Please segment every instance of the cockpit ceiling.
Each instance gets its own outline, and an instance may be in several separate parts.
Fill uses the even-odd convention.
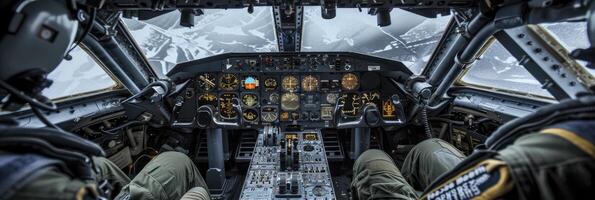
[[[204,15],[195,17],[195,27],[191,28],[179,26],[180,15],[179,11],[174,11],[149,20],[123,19],[134,38],[144,52],[151,65],[166,74],[175,64],[229,52],[278,52],[278,45],[275,33],[272,7],[256,7],[251,15],[244,9],[212,9],[204,10]],[[302,45],[302,51],[316,52],[321,51],[354,52],[401,61],[415,73],[421,72],[443,34],[451,17],[447,16],[439,16],[435,18],[428,18],[399,9],[394,9],[391,13],[392,26],[378,28],[376,18],[364,12],[359,12],[357,8],[337,8],[337,15],[334,19],[328,20],[321,18],[320,6],[305,6],[304,11],[304,21]]]

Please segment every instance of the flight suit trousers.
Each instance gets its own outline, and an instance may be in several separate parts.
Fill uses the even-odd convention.
[[[433,138],[426,140],[416,145],[409,153],[406,157],[402,168],[402,172],[397,168],[390,156],[380,150],[369,150],[365,152],[355,161],[353,171],[354,176],[351,184],[352,196],[360,200],[375,199],[417,199],[419,195],[417,191],[421,191],[439,176],[452,168],[464,159],[464,155],[450,144],[442,140]]]
[[[113,163],[105,158],[93,158],[98,173],[96,174],[97,180],[103,180],[107,179],[113,187],[115,192],[119,192],[115,199],[170,199],[174,200],[183,199],[196,199],[205,200],[209,199],[209,192],[206,190],[207,186],[193,162],[184,154],[177,152],[164,152],[159,155],[149,162],[139,173],[135,178],[131,180]],[[12,199],[83,199],[84,196],[90,195],[92,186],[80,180],[74,179],[57,171],[49,170],[32,180],[14,195]]]

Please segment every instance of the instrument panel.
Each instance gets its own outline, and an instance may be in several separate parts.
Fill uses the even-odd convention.
[[[183,70],[177,66],[172,71],[195,71],[192,78],[191,87],[196,95],[196,108],[205,105],[211,105],[219,112],[222,121],[238,121],[240,117],[243,125],[247,127],[285,124],[290,125],[301,125],[305,127],[332,127],[334,123],[334,117],[339,116],[346,120],[354,119],[361,115],[362,109],[366,104],[374,103],[382,113],[382,118],[391,119],[395,117],[396,108],[389,99],[395,92],[394,86],[382,76],[382,62],[378,63],[369,62],[364,60],[342,56],[331,57],[327,55],[285,56],[270,56],[258,54],[254,56],[229,57],[221,59],[216,62],[200,62],[195,65],[204,65],[204,68],[190,68]],[[234,100],[240,103],[242,114],[238,113],[233,104]],[[343,108],[336,111],[341,113],[336,115],[335,110],[338,103]],[[394,66],[400,62],[391,61]],[[407,71],[403,74],[411,73]]]

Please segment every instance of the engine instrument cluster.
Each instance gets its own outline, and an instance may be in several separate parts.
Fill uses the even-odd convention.
[[[354,119],[362,115],[362,108],[368,104],[375,104],[386,119],[394,119],[397,108],[389,101],[395,89],[393,84],[381,74],[384,69],[392,71],[407,70],[402,73],[406,75],[410,73],[400,62],[374,58],[360,58],[355,56],[320,54],[306,54],[300,53],[296,55],[261,54],[233,56],[225,55],[215,61],[204,61],[198,60],[193,63],[184,63],[188,66],[176,66],[172,71],[186,72],[191,71],[194,75],[193,89],[196,94],[196,108],[205,105],[211,105],[219,112],[222,121],[237,121],[240,117],[245,126],[260,126],[286,124],[301,125],[308,127],[333,127],[336,115],[346,120]],[[241,115],[234,107],[234,102],[239,102],[241,109]]]

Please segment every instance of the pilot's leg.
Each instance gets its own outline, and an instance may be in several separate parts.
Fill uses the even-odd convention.
[[[445,141],[435,138],[428,139],[416,145],[408,154],[405,159],[402,169],[403,174],[407,181],[416,189],[422,191],[442,174],[448,171],[464,159],[465,156],[457,149],[453,146]]]
[[[193,191],[199,191],[199,195],[193,195],[200,197],[208,197],[207,186],[195,165],[187,156],[181,153],[172,151],[162,153],[149,162],[129,184],[123,188],[122,192],[115,199],[179,199],[188,191],[196,187],[200,187],[204,188],[203,190],[197,189]]]
[[[110,183],[113,188],[112,194],[117,195],[121,190],[124,186],[130,183],[130,178],[115,164],[106,158],[104,157],[94,157],[93,159],[94,163],[97,173],[96,179],[100,181],[106,180]]]
[[[374,199],[416,199],[417,195],[414,190],[405,180],[391,158],[384,152],[379,150],[368,150],[359,156],[359,157],[354,164],[353,173],[354,176],[351,185],[353,195],[352,196],[361,200]]]

